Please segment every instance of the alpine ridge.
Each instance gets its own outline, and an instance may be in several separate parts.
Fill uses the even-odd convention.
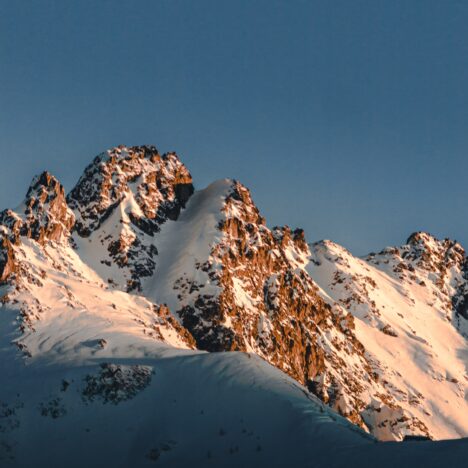
[[[230,382],[246,399],[261,400],[263,394],[280,413],[293,401],[300,428],[299,439],[313,431],[305,420],[307,411],[321,416],[338,439],[366,446],[375,439],[398,442],[411,435],[435,440],[468,437],[468,346],[468,262],[463,246],[449,239],[439,240],[424,231],[412,234],[404,245],[359,258],[330,240],[308,244],[303,230],[286,226],[270,228],[256,206],[248,189],[236,180],[223,179],[196,191],[190,173],[175,153],[160,154],[154,146],[117,147],[96,156],[67,196],[59,181],[46,171],[34,178],[20,207],[0,212],[0,371],[9,382],[0,393],[0,461],[27,467],[32,455],[20,455],[32,430],[22,425],[22,417],[37,418],[37,424],[50,434],[52,420],[73,422],[79,408],[108,403],[125,419],[125,405],[141,412],[140,404],[150,405],[147,394],[161,374],[158,398],[171,399],[178,419],[194,410],[203,388],[216,401],[214,388],[240,404],[237,395],[224,386]],[[170,428],[155,446],[145,435],[142,463],[164,460],[177,467],[178,442],[170,437],[186,437],[165,419]],[[20,382],[33,382],[42,371],[50,377],[43,391],[34,396]],[[252,413],[251,428],[267,437],[261,418]],[[206,461],[207,449],[204,445],[190,448]],[[191,389],[173,388],[178,379]],[[175,409],[177,398],[186,400],[182,409]],[[223,436],[226,429],[207,425]],[[284,435],[287,447],[298,447]],[[222,381],[209,374],[215,368]],[[207,410],[197,407],[197,418]],[[250,393],[249,382],[257,382]],[[234,409],[228,420],[236,418]]]

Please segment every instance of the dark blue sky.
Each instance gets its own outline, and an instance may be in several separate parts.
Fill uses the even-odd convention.
[[[0,1],[0,207],[14,206],[21,200],[33,175],[46,168],[56,175],[69,190],[90,160],[103,149],[120,144],[154,144],[163,152],[175,149],[192,172],[198,189],[223,176],[238,179],[248,186],[270,225],[283,224],[305,227],[308,241],[329,238],[360,254],[404,241],[413,230],[427,230],[439,236],[455,238],[468,246],[468,1],[429,0],[213,1],[198,0],[136,1],[100,0]]]

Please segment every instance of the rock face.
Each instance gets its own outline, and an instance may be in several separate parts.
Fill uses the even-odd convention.
[[[7,210],[0,214],[0,282],[3,305],[14,311],[19,324],[12,340],[26,357],[44,353],[59,353],[72,336],[79,337],[82,355],[101,353],[120,342],[122,336],[160,342],[171,346],[211,351],[239,351],[254,353],[291,376],[346,418],[382,439],[399,441],[408,435],[444,438],[468,435],[466,393],[468,389],[463,357],[468,333],[468,264],[463,247],[451,240],[440,241],[425,233],[412,234],[405,245],[360,259],[328,240],[308,245],[303,230],[286,227],[268,228],[246,187],[234,180],[221,180],[195,193],[189,172],[174,153],[160,155],[154,146],[129,147],[119,146],[96,157],[67,197],[58,181],[46,172],[34,179],[23,204],[16,210]],[[47,348],[49,333],[56,334],[61,346]],[[94,326],[81,328],[83,320]]]
[[[103,223],[122,202],[130,196],[136,202],[133,211],[129,212],[131,222],[138,228],[151,235],[158,231],[160,225],[168,219],[175,219],[193,192],[192,178],[189,172],[174,153],[160,155],[155,147],[130,147],[120,146],[99,155],[87,168],[77,184],[66,198],[70,207],[76,211],[77,220],[75,228],[80,236],[87,237],[102,225]]]
[[[15,273],[17,268],[14,255],[14,251],[10,241],[5,235],[4,237],[0,238],[0,284],[6,282],[10,277],[14,273]]]
[[[13,243],[18,243],[20,236],[29,238],[43,244],[47,241],[59,241],[64,238],[68,237],[75,221],[73,213],[67,206],[64,189],[57,179],[47,172],[43,172],[42,174],[34,178],[27,192],[25,200],[21,206],[15,211],[11,210],[6,210],[0,213],[0,224],[4,232]]]

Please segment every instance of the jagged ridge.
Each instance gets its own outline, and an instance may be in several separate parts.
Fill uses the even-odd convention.
[[[467,263],[463,247],[450,240],[440,242],[423,232],[412,235],[405,246],[370,255],[363,264],[343,249],[329,242],[307,246],[303,231],[282,227],[269,229],[246,188],[236,181],[222,180],[195,194],[190,174],[174,153],[160,155],[155,147],[117,147],[95,158],[66,199],[59,182],[47,172],[34,179],[23,204],[16,210],[6,210],[0,214],[0,280],[4,285],[3,303],[17,311],[21,326],[14,343],[31,357],[45,352],[37,343],[37,335],[46,335],[53,322],[81,311],[98,321],[102,310],[120,324],[117,332],[99,337],[111,345],[120,332],[143,339],[159,340],[179,347],[197,347],[203,351],[252,351],[304,384],[319,397],[355,423],[383,439],[400,439],[407,434],[423,434],[439,438],[444,432],[434,432],[416,382],[411,379],[399,386],[392,380],[398,370],[382,360],[379,353],[380,339],[362,332],[364,325],[377,333],[401,342],[402,328],[384,316],[374,295],[391,289],[395,301],[407,301],[406,286],[430,281],[434,300],[430,310],[437,314],[443,313],[458,338],[461,347],[466,346]],[[457,369],[447,382],[457,379],[456,403],[467,382]],[[447,428],[447,434],[464,434],[468,428],[461,424],[455,430]],[[58,307],[56,296],[67,305]],[[84,295],[83,284],[93,293]],[[377,273],[356,273],[362,269]],[[456,369],[460,361],[453,357]]]

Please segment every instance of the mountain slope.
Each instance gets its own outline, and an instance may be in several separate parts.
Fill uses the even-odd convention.
[[[148,369],[177,363],[174,372],[199,373],[208,381],[211,370],[186,370],[190,362],[213,362],[223,378],[212,382],[213,388],[226,385],[249,386],[238,374],[251,371],[243,357],[257,355],[294,379],[305,400],[317,403],[312,393],[357,426],[382,440],[401,440],[408,435],[422,435],[437,439],[462,437],[468,435],[468,410],[466,401],[468,264],[463,248],[451,240],[439,241],[424,233],[413,234],[405,245],[359,259],[330,241],[307,245],[303,231],[282,227],[269,228],[244,185],[226,178],[194,193],[191,175],[174,153],[160,155],[154,147],[120,147],[96,157],[67,197],[61,184],[47,172],[34,179],[23,203],[17,209],[0,212],[0,347],[5,374],[39,383],[46,369],[58,368],[56,376],[70,372],[79,383],[69,403],[76,408],[88,381],[91,394],[96,388],[113,395],[102,383],[113,376],[137,382],[129,384],[132,395],[149,381]],[[290,378],[262,363],[261,375],[273,375],[271,385]],[[260,401],[268,390],[267,379],[253,374],[252,381],[261,380]],[[0,393],[0,400],[8,403],[19,388]],[[239,351],[243,353],[206,355],[200,351]],[[271,446],[276,445],[276,433],[269,432]],[[87,366],[94,366],[94,374],[87,380]],[[29,396],[20,403],[38,409],[36,403],[30,405]],[[226,382],[223,366],[230,370]],[[314,431],[322,433],[321,422]],[[300,428],[305,438],[309,429]],[[367,440],[360,432],[359,440]]]
[[[344,396],[335,407],[356,424],[366,427],[355,401],[347,403],[347,395],[356,394],[375,380],[371,367],[365,356],[363,346],[355,337],[353,331],[353,318],[342,309],[330,307],[318,294],[318,289],[305,270],[308,260],[309,250],[301,231],[291,232],[289,228],[268,229],[253,202],[247,189],[237,182],[226,180],[216,182],[193,196],[177,221],[165,223],[155,243],[160,253],[154,276],[144,284],[143,293],[153,301],[167,304],[193,336],[199,348],[211,351],[241,350],[254,352],[310,388],[315,388],[315,381],[333,384],[333,392]],[[385,392],[378,382],[374,382],[375,387]]]
[[[143,356],[129,357],[127,347],[111,354],[104,351],[99,355],[84,359],[67,351],[67,363],[57,362],[48,356],[32,361],[27,368],[12,368],[11,361],[0,364],[2,375],[8,377],[2,387],[2,406],[0,414],[0,464],[5,467],[47,466],[51,468],[68,467],[148,467],[211,466],[215,467],[302,466],[320,468],[391,466],[397,460],[400,466],[428,468],[442,466],[463,467],[468,449],[467,439],[449,443],[409,442],[398,444],[378,443],[344,419],[340,418],[293,380],[255,356],[242,353],[202,353],[162,352],[155,342],[146,344]]]
[[[467,357],[466,344],[467,322],[454,308],[460,285],[463,286],[464,250],[457,244],[450,241],[440,241],[424,233],[415,233],[401,248],[388,248],[378,254],[372,254],[364,259],[355,258],[345,249],[329,241],[322,242],[312,245],[312,260],[308,267],[310,274],[321,287],[323,294],[351,312],[355,318],[356,335],[363,344],[376,373],[393,400],[392,405],[403,410],[401,414],[411,415],[426,433],[436,439],[466,436],[467,426],[468,404],[466,398],[468,388],[466,375]],[[379,436],[379,429],[373,433]]]

